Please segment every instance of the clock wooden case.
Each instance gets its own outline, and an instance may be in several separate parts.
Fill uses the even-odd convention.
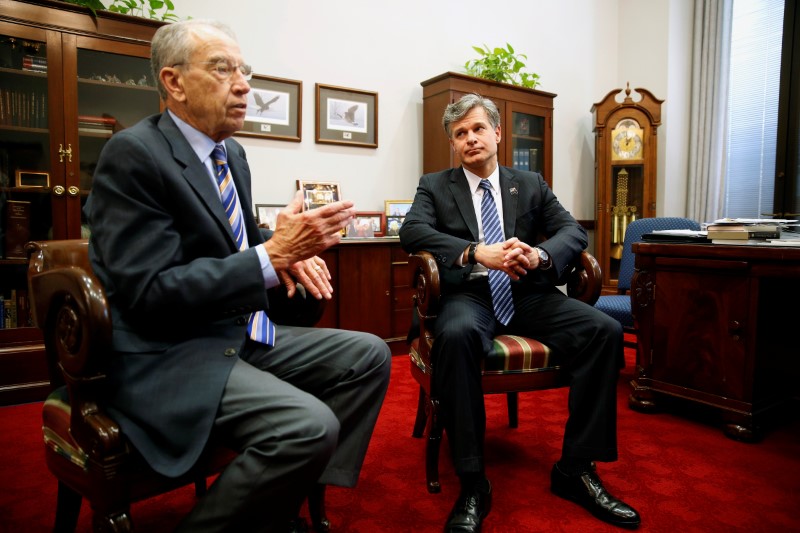
[[[657,129],[661,122],[661,106],[663,102],[646,89],[637,88],[632,91],[628,83],[625,89],[614,89],[592,107],[595,137],[595,192],[596,196],[595,255],[601,266],[604,294],[616,293],[625,231],[629,223],[638,218],[656,216]]]

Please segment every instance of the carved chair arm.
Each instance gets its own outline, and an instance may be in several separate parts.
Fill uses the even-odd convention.
[[[602,287],[602,275],[599,263],[594,256],[585,251],[583,251],[573,264],[571,270],[566,276],[566,280],[567,294],[571,297],[579,300],[590,305],[594,305],[599,298]]]
[[[103,412],[98,403],[105,376],[103,372],[105,362],[111,351],[111,320],[103,288],[91,271],[88,255],[88,242],[83,240],[29,242],[26,247],[30,258],[28,272],[29,295],[34,322],[43,332],[48,366],[51,378],[51,384],[55,387],[66,384],[70,400],[71,410],[70,431],[79,446],[91,456],[97,457],[126,452],[126,446],[121,438],[117,423]]]

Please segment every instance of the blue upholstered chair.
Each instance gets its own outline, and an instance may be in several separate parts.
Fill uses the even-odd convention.
[[[618,294],[600,296],[595,304],[596,308],[619,321],[626,332],[634,332],[634,325],[631,310],[631,301],[629,292],[634,271],[634,255],[632,251],[632,244],[642,240],[642,235],[659,230],[681,229],[700,230],[700,223],[690,219],[677,217],[638,218],[627,226],[624,240],[618,278]]]

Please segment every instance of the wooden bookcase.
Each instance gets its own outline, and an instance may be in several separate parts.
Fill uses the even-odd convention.
[[[428,173],[455,167],[460,164],[450,145],[441,121],[445,107],[469,93],[477,93],[494,101],[500,111],[502,140],[498,148],[498,160],[501,165],[540,172],[552,189],[553,168],[552,153],[553,146],[552,137],[553,104],[555,94],[504,84],[453,72],[448,72],[422,82],[423,92],[423,172]]]
[[[6,251],[15,249],[14,242],[6,242],[8,202],[20,202],[28,207],[27,231],[17,231],[16,240],[36,240],[78,238],[83,234],[82,207],[91,188],[92,176],[101,148],[113,133],[161,109],[160,100],[150,69],[150,40],[161,22],[100,11],[95,17],[88,9],[61,2],[0,0],[0,229],[0,291],[6,308],[0,335],[0,404],[18,403],[42,398],[49,386],[40,332],[29,324],[27,309],[26,258]],[[5,322],[6,313],[16,317]]]

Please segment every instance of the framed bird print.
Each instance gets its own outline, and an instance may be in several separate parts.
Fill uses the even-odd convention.
[[[322,143],[377,148],[378,144],[378,93],[376,92],[325,85],[317,83],[316,88],[316,143]]]
[[[236,135],[256,137],[296,142],[300,142],[301,138],[302,108],[302,82],[298,81],[253,74],[250,84],[251,89],[247,96],[247,107],[245,121],[243,127]]]

